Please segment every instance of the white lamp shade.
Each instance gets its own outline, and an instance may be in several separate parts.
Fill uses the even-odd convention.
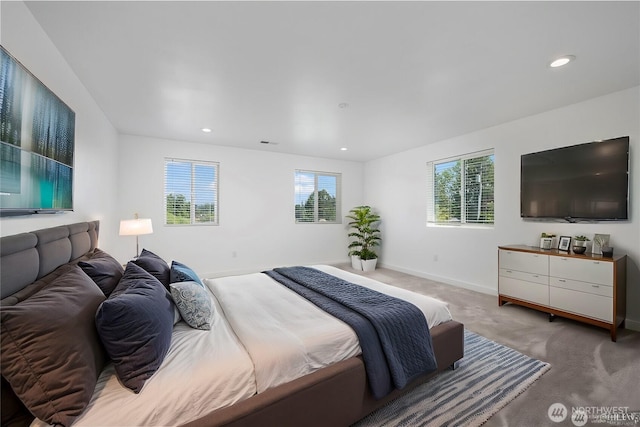
[[[131,219],[129,220],[121,220],[120,223],[119,235],[138,235],[149,234],[153,233],[152,223],[151,219]]]

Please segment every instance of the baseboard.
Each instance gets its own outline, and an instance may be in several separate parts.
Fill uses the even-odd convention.
[[[640,332],[640,321],[629,319],[627,318],[625,321],[625,328],[631,330],[635,331]]]
[[[380,267],[386,268],[408,274],[419,277],[444,283],[450,285],[474,291],[489,295],[496,296],[498,295],[497,289],[491,288],[473,283],[466,282],[453,279],[446,277],[430,274],[420,271],[409,269],[403,267],[382,263]]]

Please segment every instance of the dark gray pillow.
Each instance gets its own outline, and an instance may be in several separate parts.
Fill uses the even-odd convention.
[[[1,353],[0,364],[3,376],[9,383],[16,394],[34,415],[47,423],[68,426],[84,411],[93,393],[98,376],[107,360],[95,328],[94,319],[96,310],[105,297],[102,291],[79,267],[75,266],[23,301],[11,306],[3,306],[1,313]]]
[[[174,305],[170,295],[157,279],[133,262],[129,262],[120,282],[109,298],[100,305],[95,316],[97,330],[108,354],[112,360],[117,374],[121,382],[136,393],[140,392],[144,384],[156,371],[162,363],[170,345],[174,321]]]
[[[100,288],[107,298],[118,284],[123,274],[124,270],[121,264],[115,259],[105,252],[96,248],[94,253],[89,260],[77,262],[82,269]]]
[[[166,261],[152,252],[145,249],[143,249],[139,257],[131,261],[140,267],[141,267],[159,280],[167,290],[169,290],[170,278],[170,267]]]

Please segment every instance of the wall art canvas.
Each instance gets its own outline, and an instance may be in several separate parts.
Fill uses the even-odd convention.
[[[0,45],[0,214],[5,215],[73,210],[73,181],[75,122],[75,113],[58,97],[33,75]]]

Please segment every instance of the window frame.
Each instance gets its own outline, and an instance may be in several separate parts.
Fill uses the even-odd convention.
[[[495,148],[484,150],[427,162],[427,178],[426,182],[427,188],[427,210],[426,214],[427,218],[426,223],[427,227],[453,227],[476,228],[493,228],[495,225]],[[467,215],[466,209],[467,209],[465,196],[466,190],[465,162],[484,157],[492,157],[493,167],[493,198],[494,202],[493,213],[493,218],[491,222],[469,222],[466,217]],[[438,165],[458,161],[462,162],[460,170],[460,221],[438,221],[436,217],[436,206],[435,202],[436,186],[435,172]]]
[[[220,163],[214,161],[187,159],[168,157],[164,157],[164,171],[163,204],[164,218],[163,225],[168,227],[193,226],[216,226],[220,225],[219,214],[219,189]],[[167,193],[167,168],[169,163],[189,163],[191,168],[190,175],[191,180],[190,185],[190,219],[189,223],[167,223],[167,196],[172,193]],[[202,166],[213,167],[214,171],[214,180],[215,184],[213,205],[214,203],[214,221],[204,222],[195,222],[196,210],[195,198],[196,192],[196,186],[197,182],[195,178],[195,170],[196,166]]]
[[[342,224],[341,206],[341,200],[342,174],[338,172],[331,172],[317,171],[305,169],[294,169],[294,220],[296,224]],[[297,199],[299,194],[298,189],[298,182],[297,177],[299,173],[306,174],[313,174],[314,178],[314,188],[313,192],[315,201],[314,206],[314,221],[299,221],[296,216]],[[335,221],[319,220],[318,185],[318,179],[323,176],[332,177],[336,178],[336,217]]]

